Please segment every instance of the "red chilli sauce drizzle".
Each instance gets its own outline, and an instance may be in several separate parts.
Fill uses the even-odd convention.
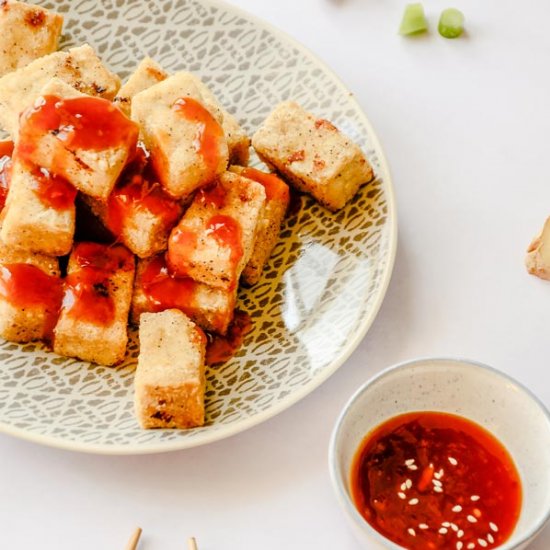
[[[509,538],[518,520],[522,496],[520,478],[511,458],[501,443],[482,427],[462,417],[438,412],[416,412],[398,416],[381,425],[365,438],[355,457],[351,474],[352,495],[358,510],[373,528],[392,541],[410,550],[493,548],[502,544]]]
[[[118,272],[132,270],[134,259],[130,252],[120,246],[111,247],[101,244],[85,242],[77,245],[73,251],[71,258],[72,268],[65,280],[65,293],[63,301],[63,307],[67,315],[75,319],[100,326],[109,326],[115,319],[115,304],[112,294],[112,276]]]
[[[0,141],[0,211],[4,208],[9,186],[11,175],[11,168],[12,164],[11,159],[12,158],[14,145],[12,141]]]
[[[45,312],[44,335],[45,339],[51,339],[60,309],[63,294],[61,278],[47,274],[35,265],[22,263],[6,263],[0,265],[0,295],[13,306],[22,310],[37,308],[43,308]]]
[[[140,144],[136,150],[134,158],[124,170],[118,183],[109,197],[107,204],[107,213],[106,222],[109,230],[117,237],[121,235],[127,221],[134,211],[146,210],[161,219],[166,230],[170,229],[177,223],[182,211],[179,202],[171,198],[161,187],[149,162],[148,154]]]
[[[290,197],[289,188],[287,184],[274,174],[266,173],[251,167],[247,167],[242,170],[241,175],[245,177],[253,180],[262,185],[265,189],[267,201],[276,200],[288,203]]]

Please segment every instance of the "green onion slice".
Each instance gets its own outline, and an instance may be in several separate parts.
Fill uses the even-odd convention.
[[[416,34],[427,31],[428,27],[427,21],[424,13],[424,9],[422,3],[413,3],[407,5],[404,12],[399,31],[400,35],[409,35]]]
[[[457,38],[463,33],[464,27],[464,16],[462,12],[454,8],[448,8],[441,13],[438,26],[438,30],[441,35],[446,38]]]

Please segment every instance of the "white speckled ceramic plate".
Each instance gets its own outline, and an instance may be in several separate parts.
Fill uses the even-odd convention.
[[[331,214],[306,198],[299,214],[289,219],[262,279],[254,288],[240,293],[240,307],[252,316],[254,327],[237,357],[222,366],[209,369],[207,377],[207,423],[203,428],[186,431],[140,431],[133,414],[133,374],[138,350],[134,334],[125,363],[114,370],[56,356],[39,345],[0,344],[0,430],[30,440],[69,449],[101,453],[128,454],[175,450],[211,442],[251,427],[291,406],[324,381],[343,363],[364,336],[379,309],[389,281],[396,248],[396,215],[390,179],[382,151],[371,126],[354,99],[332,72],[294,41],[262,22],[227,5],[204,0],[59,0],[42,4],[65,14],[63,49],[88,41],[110,67],[125,79],[142,57],[149,54],[169,70],[184,69],[198,73],[251,134],[277,103],[292,98],[320,116],[327,118],[362,145],[374,167],[378,178],[363,188],[355,200],[339,213]]]

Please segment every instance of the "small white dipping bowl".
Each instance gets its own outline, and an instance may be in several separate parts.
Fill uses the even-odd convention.
[[[523,496],[519,521],[511,537],[498,550],[523,550],[536,537],[550,517],[550,415],[541,402],[528,390],[506,375],[490,367],[470,361],[440,358],[407,362],[388,369],[369,381],[356,392],[346,405],[337,422],[330,441],[329,456],[330,473],[335,492],[361,543],[370,549],[401,549],[402,547],[388,540],[369,525],[356,509],[350,493],[350,473],[354,456],[365,436],[385,421],[400,414],[416,411],[439,411],[459,415],[474,421],[488,430],[503,444],[512,457],[521,477]]]

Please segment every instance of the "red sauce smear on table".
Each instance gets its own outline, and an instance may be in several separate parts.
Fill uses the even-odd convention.
[[[18,145],[18,151],[23,157],[27,157],[35,148],[35,144],[40,137],[49,133],[57,137],[68,149],[103,150],[111,148],[127,147],[133,149],[136,145],[139,131],[138,126],[110,102],[104,99],[93,97],[61,98],[51,95],[39,97],[32,107],[22,113],[20,123],[20,131]]]
[[[61,281],[59,277],[47,274],[35,265],[22,263],[0,264],[0,295],[13,306],[21,310],[40,308],[45,309],[44,337],[51,338],[59,313],[63,294]]]
[[[108,326],[115,320],[115,304],[112,294],[112,283],[111,279],[114,274],[121,271],[129,271],[133,269],[134,262],[133,255],[123,247],[119,246],[112,247],[96,243],[79,243],[73,251],[71,258],[71,271],[65,279],[65,295],[63,301],[63,306],[68,315],[80,321],[86,322],[100,326]]]
[[[241,175],[263,185],[266,193],[266,198],[268,201],[272,200],[276,200],[287,203],[290,199],[289,186],[274,174],[266,173],[251,167],[246,167],[241,173]]]
[[[51,173],[44,168],[34,167],[32,173],[35,184],[34,191],[41,201],[45,206],[59,211],[66,210],[74,206],[77,191],[69,182],[60,176]]]
[[[109,197],[107,205],[107,227],[117,236],[121,235],[127,221],[136,211],[145,210],[162,220],[164,226],[167,230],[172,228],[177,222],[181,214],[182,209],[178,201],[171,198],[162,188],[149,162],[147,152],[139,145],[133,159],[124,170],[118,183]]]
[[[11,168],[12,164],[11,159],[13,153],[14,143],[11,141],[0,141],[0,211],[4,208],[9,186],[11,175]]]
[[[246,313],[236,309],[232,323],[228,327],[227,335],[223,336],[216,334],[207,334],[208,338],[205,361],[207,365],[214,365],[224,363],[233,358],[241,346],[245,337],[252,330],[252,322],[250,316]]]
[[[195,151],[199,154],[203,161],[207,171],[206,181],[210,181],[214,179],[216,175],[220,161],[219,146],[220,142],[224,137],[223,129],[214,116],[199,102],[189,97],[178,99],[173,105],[173,109],[190,122],[195,123],[197,127],[197,132],[195,136],[194,143]]]
[[[351,476],[352,495],[358,510],[373,528],[392,541],[410,550],[453,549],[467,549],[469,544],[475,544],[475,548],[494,548],[505,542],[511,534],[519,517],[522,495],[520,478],[512,460],[505,448],[487,431],[471,421],[458,416],[436,412],[415,412],[395,417],[374,430],[362,443],[354,459]]]

